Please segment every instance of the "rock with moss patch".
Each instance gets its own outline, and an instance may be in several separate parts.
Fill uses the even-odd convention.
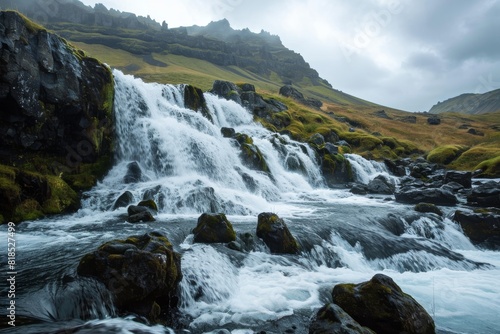
[[[213,118],[207,106],[205,98],[203,92],[200,88],[195,87],[191,85],[185,85],[184,88],[184,103],[185,107],[195,111],[199,112],[206,118],[213,123]]]
[[[368,192],[368,193],[377,194],[393,194],[396,188],[394,181],[383,175],[377,175],[374,179],[370,180],[366,188]]]
[[[369,328],[378,333],[392,334],[407,333],[435,334],[435,325],[433,320],[423,307],[409,295],[403,292],[399,286],[388,276],[381,274],[377,274],[369,281],[358,284],[339,284],[334,287],[332,293],[333,302],[338,305],[352,317],[356,321],[361,325]]]
[[[133,202],[134,198],[133,194],[129,191],[126,191],[118,197],[113,204],[111,208],[111,210],[115,210],[118,208],[125,207],[129,205],[129,204]]]
[[[353,181],[353,174],[350,163],[342,154],[332,154],[328,153],[324,154],[321,160],[321,170],[326,182],[329,187],[335,187],[341,184],[345,184]]]
[[[414,208],[415,211],[423,213],[434,213],[440,216],[444,215],[443,214],[443,212],[435,205],[431,203],[427,203],[421,202],[423,203],[418,203]]]
[[[271,253],[288,254],[295,254],[299,252],[299,245],[298,243],[289,230],[283,219],[282,219],[273,213],[266,212],[258,215],[258,223],[256,231],[257,237],[261,238],[270,249]]]
[[[368,328],[362,326],[358,323],[338,305],[331,303],[322,307],[312,319],[309,329],[309,334],[375,334],[375,332]]]
[[[203,213],[198,219],[197,226],[193,230],[194,238],[194,242],[199,243],[228,243],[236,240],[236,234],[231,223],[227,219],[225,215],[221,213],[215,214]]]
[[[170,241],[164,236],[156,231],[142,235],[129,237],[125,240],[115,240],[105,243],[92,253],[87,254],[81,259],[77,269],[79,276],[93,277],[104,284],[114,297],[116,307],[122,314],[133,313],[146,317],[151,321],[157,321],[158,314],[166,315],[178,306],[178,285],[182,277],[180,254],[174,252]]]

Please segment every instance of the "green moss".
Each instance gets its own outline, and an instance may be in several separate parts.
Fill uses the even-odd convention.
[[[148,200],[144,200],[138,203],[138,206],[142,206],[147,207],[155,211],[158,211],[158,209],[157,205],[154,200],[150,199]]]
[[[12,221],[19,222],[29,220],[34,220],[43,217],[44,213],[40,204],[36,200],[32,199],[27,199],[20,204],[15,208]]]
[[[497,156],[497,157],[484,161],[477,165],[474,169],[481,169],[482,171],[481,176],[484,177],[488,177],[495,178],[500,177],[500,156]]]
[[[43,212],[50,214],[55,214],[63,212],[72,209],[78,208],[79,204],[79,199],[77,194],[74,190],[69,187],[67,183],[60,178],[56,176],[47,176],[47,181],[51,191],[51,195],[49,199],[43,203]]]
[[[446,165],[450,163],[458,157],[464,152],[466,148],[460,145],[445,145],[438,147],[429,152],[426,159],[430,162],[439,164]]]

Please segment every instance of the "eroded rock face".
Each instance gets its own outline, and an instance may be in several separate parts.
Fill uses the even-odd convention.
[[[263,239],[264,242],[269,248],[272,253],[289,254],[294,254],[299,252],[299,245],[291,233],[283,220],[275,214],[267,212],[268,213],[262,213],[258,215],[258,223],[256,233],[259,238]]]
[[[500,214],[493,212],[495,211],[480,213],[465,212],[463,211],[457,210],[453,219],[460,224],[465,235],[467,235],[471,241],[473,243],[482,247],[496,250],[500,250]]]
[[[313,318],[309,330],[309,334],[376,334],[372,330],[359,324],[340,307],[335,304],[331,303],[322,307]]]
[[[74,164],[97,161],[102,154],[109,153],[112,136],[110,130],[112,123],[113,79],[109,68],[71,46],[67,42],[25,18],[16,12],[6,11],[0,13],[0,41],[2,45],[0,52],[0,126],[0,136],[3,148],[8,148],[8,153],[15,156],[22,151],[42,151],[68,158],[68,164]]]
[[[102,245],[95,251],[86,255],[81,259],[77,269],[78,274],[82,276],[93,277],[102,282],[114,297],[116,306],[121,313],[135,313],[145,317],[155,322],[160,314],[165,314],[176,308],[178,300],[177,293],[178,285],[182,277],[180,254],[173,251],[172,246],[168,239],[157,231],[142,235],[129,237],[125,240],[113,240]]]
[[[381,274],[377,274],[369,281],[358,284],[339,284],[334,287],[332,292],[333,302],[338,305],[352,317],[356,321],[361,325],[369,328],[378,333],[394,334],[399,333],[417,333],[430,334],[435,333],[435,325],[433,320],[423,307],[410,296],[404,293],[398,285],[388,276]]]

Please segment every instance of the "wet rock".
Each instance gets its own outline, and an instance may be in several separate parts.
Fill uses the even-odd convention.
[[[148,208],[153,211],[156,212],[158,211],[158,207],[156,203],[153,199],[148,199],[140,201],[137,205],[139,206]]]
[[[375,194],[393,194],[395,190],[395,184],[389,179],[383,175],[379,175],[369,182],[366,188],[368,192],[368,193]]]
[[[356,183],[351,187],[350,192],[357,195],[365,195],[368,193],[366,185],[358,183]]]
[[[459,223],[464,233],[474,244],[487,248],[495,250],[500,250],[500,214],[492,212],[482,213],[473,213],[457,210],[453,219]]]
[[[361,325],[369,328],[377,333],[391,334],[402,333],[418,333],[431,334],[435,333],[435,325],[433,320],[423,307],[419,304],[410,296],[404,293],[398,285],[388,276],[381,274],[377,274],[369,281],[358,284],[339,284],[334,287],[332,293],[333,302],[338,305],[356,321]]]
[[[185,85],[184,88],[184,103],[185,107],[197,112],[199,112],[206,118],[213,123],[213,118],[207,106],[205,98],[203,92],[200,88],[195,87],[191,85]]]
[[[423,202],[439,205],[452,206],[457,204],[457,199],[455,195],[448,190],[441,188],[422,188],[404,187],[395,193],[395,197],[397,202],[409,204],[417,204]]]
[[[217,214],[213,214],[203,213],[198,219],[197,226],[193,230],[194,238],[194,242],[199,243],[228,243],[236,240],[236,234],[231,223],[227,219],[225,215],[221,213]]]
[[[472,193],[467,197],[468,204],[480,206],[485,207],[495,207],[500,208],[500,182],[489,181],[485,183],[477,186],[472,189]]]
[[[276,214],[267,212],[258,215],[258,223],[256,231],[257,237],[261,238],[270,249],[271,253],[290,254],[294,254],[299,252],[299,245],[298,243],[289,230],[283,219],[279,218]]]
[[[309,142],[316,145],[321,145],[325,144],[325,140],[324,136],[319,133],[315,133],[309,138]]]
[[[134,198],[133,194],[129,191],[126,191],[118,197],[114,203],[111,208],[111,210],[116,210],[117,208],[129,206],[128,205],[133,202]]]
[[[423,213],[434,213],[440,216],[444,215],[443,214],[443,213],[436,205],[429,203],[418,203],[414,208],[415,211]]]
[[[213,84],[212,88],[210,92],[214,94],[224,98],[228,100],[232,100],[241,105],[242,101],[240,96],[241,90],[237,85],[231,82],[227,81],[216,80]]]
[[[222,127],[221,129],[221,133],[223,136],[224,137],[228,138],[232,138],[234,137],[236,133],[234,129],[235,128]]]
[[[384,163],[387,168],[390,172],[391,173],[396,176],[405,176],[406,174],[406,170],[404,166],[398,161],[398,162],[388,159],[384,159]]]
[[[120,313],[134,313],[147,318],[151,321],[157,321],[158,314],[167,314],[178,306],[178,285],[182,277],[180,255],[174,251],[170,242],[166,237],[156,231],[142,235],[129,237],[125,240],[115,240],[105,243],[95,251],[86,255],[81,259],[76,272],[82,276],[93,277],[104,284],[114,297],[115,305]]]
[[[463,185],[453,181],[451,182],[449,182],[443,185],[442,188],[451,191],[452,193],[456,193],[461,191],[465,189]]]
[[[472,173],[468,171],[446,171],[443,183],[446,184],[451,182],[455,182],[460,184],[464,187],[467,188],[471,188],[472,184]]]
[[[321,158],[321,165],[320,165],[322,173],[328,186],[333,188],[341,184],[345,184],[353,181],[353,174],[351,166],[349,161],[341,154],[335,154],[325,153]]]
[[[134,162],[130,162],[127,166],[127,170],[126,174],[123,179],[123,182],[127,184],[140,182],[142,179],[142,171],[140,165],[135,160]]]
[[[357,322],[338,305],[331,303],[322,307],[313,318],[309,330],[309,334],[375,334],[375,332],[368,328],[362,326]]]
[[[155,219],[151,213],[152,212],[147,211],[143,211],[135,214],[129,215],[128,220],[129,223],[150,222],[155,221]]]

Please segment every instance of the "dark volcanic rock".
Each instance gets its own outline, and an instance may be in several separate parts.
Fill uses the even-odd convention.
[[[419,203],[414,207],[415,211],[425,213],[434,213],[440,216],[444,215],[443,214],[443,213],[436,205],[429,203]]]
[[[379,110],[374,113],[374,116],[381,118],[388,119],[393,119],[384,111],[386,110]]]
[[[140,166],[136,161],[128,163],[127,166],[127,172],[123,179],[124,184],[125,183],[136,183],[142,181],[142,171]]]
[[[228,243],[236,240],[236,234],[231,223],[229,222],[224,214],[213,214],[203,213],[198,219],[197,226],[193,230],[194,238],[194,242],[201,243]]]
[[[361,325],[369,328],[378,333],[390,334],[409,333],[435,334],[435,328],[434,321],[421,305],[416,302],[412,297],[404,293],[398,285],[388,276],[381,274],[377,274],[369,281],[358,284],[339,284],[334,287],[332,292],[333,302],[338,305],[356,321]]]
[[[322,307],[313,318],[309,330],[309,334],[376,334],[371,329],[362,326],[358,323],[338,305],[331,303]]]
[[[457,204],[457,199],[455,195],[448,190],[441,188],[420,188],[404,187],[395,193],[396,202],[399,202],[409,204],[417,204],[421,202],[425,202],[434,204],[439,205],[444,205],[451,206]]]
[[[184,88],[184,103],[185,107],[195,111],[199,112],[206,118],[213,123],[213,119],[206,104],[206,100],[204,96],[203,91],[199,88],[195,87],[191,85],[185,85]]]
[[[464,232],[474,244],[496,250],[500,250],[500,214],[492,213],[471,213],[459,211],[455,211],[454,220],[458,222],[462,228]]]
[[[257,236],[262,239],[269,248],[272,253],[281,253],[294,254],[299,252],[299,246],[297,242],[290,232],[285,222],[274,213],[262,213],[258,215],[258,223],[256,233]]]
[[[224,136],[222,137],[230,138],[234,137],[236,133],[234,128],[222,127],[221,130],[221,134]]]
[[[472,174],[471,172],[453,171],[447,171],[445,175],[443,183],[446,184],[451,182],[455,182],[460,184],[464,187],[467,188],[471,188],[472,184]]]
[[[473,188],[471,194],[467,198],[467,202],[472,205],[487,207],[495,207],[500,208],[500,182],[490,181]]]
[[[389,179],[383,175],[379,175],[374,178],[374,179],[370,181],[366,187],[368,193],[377,194],[393,194],[395,190],[395,184]]]
[[[93,163],[99,160],[101,156],[110,154],[112,139],[111,127],[113,123],[112,104],[114,91],[112,75],[109,68],[70,46],[66,41],[29,21],[13,11],[0,12],[0,70],[0,141],[4,150],[12,156],[22,156],[26,151],[47,152],[66,159],[69,167],[75,167],[82,163]]]
[[[111,210],[114,210],[121,207],[125,207],[132,203],[134,199],[133,195],[130,191],[126,191],[118,197],[114,203],[111,208]]]
[[[160,233],[152,232],[144,235],[130,237],[125,240],[115,240],[105,243],[95,251],[86,255],[81,259],[77,269],[78,274],[82,276],[93,277],[102,282],[113,295],[117,309],[122,313],[134,313],[147,318],[151,321],[156,321],[160,314],[166,314],[177,307],[178,299],[178,285],[182,277],[180,255],[172,250],[172,246],[168,239]]]
[[[432,116],[427,119],[427,123],[430,125],[439,125],[441,123],[441,119],[439,117],[435,116]]]
[[[310,98],[305,98],[303,94],[291,85],[285,85],[280,88],[279,93],[281,95],[292,98],[297,101],[305,105],[318,109],[322,107],[323,103],[320,101],[316,99]]]

